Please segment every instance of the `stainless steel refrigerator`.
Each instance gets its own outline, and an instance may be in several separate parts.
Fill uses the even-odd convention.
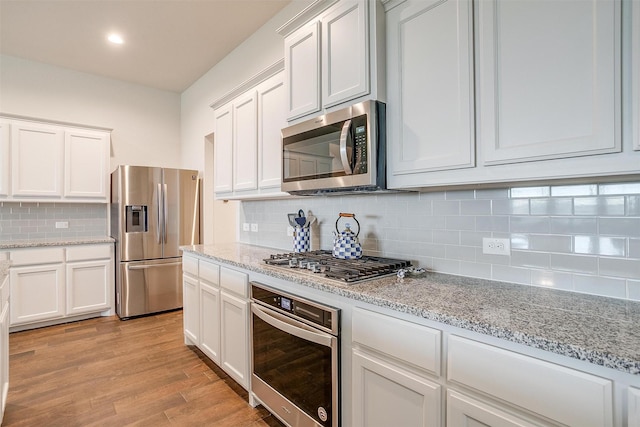
[[[111,236],[116,239],[116,311],[121,319],[174,309],[182,307],[182,269],[180,245],[200,244],[200,183],[197,171],[137,166],[119,166],[111,175]]]

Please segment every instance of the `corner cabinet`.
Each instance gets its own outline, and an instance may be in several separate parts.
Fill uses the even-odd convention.
[[[384,57],[383,48],[384,22],[379,18],[383,14],[377,10],[381,7],[379,1],[336,0],[315,2],[298,16],[280,28],[278,32],[285,36],[285,65],[287,93],[287,119],[291,121],[357,99],[384,99],[384,73],[379,73],[378,66]]]
[[[640,2],[634,1],[630,4],[631,10],[631,35],[632,39],[630,44],[631,46],[631,91],[631,117],[633,146],[635,150],[640,150]]]
[[[188,254],[183,254],[183,269],[184,303],[183,311],[185,343],[195,345],[232,378],[245,389],[249,389],[250,364],[249,337],[249,291],[247,274]]]
[[[214,132],[214,162],[215,166],[214,191],[216,199],[251,199],[287,196],[280,191],[281,173],[281,129],[286,126],[284,85],[281,61],[256,76],[213,104],[215,121]]]
[[[109,188],[109,162],[110,132],[106,130],[75,127],[75,126],[6,117],[0,117],[0,191],[0,199],[10,201],[33,201],[92,202],[107,203]]]
[[[388,97],[387,111],[389,132],[387,181],[390,188],[401,189],[477,184],[495,184],[541,180],[640,175],[640,155],[636,133],[634,142],[624,138],[639,121],[638,111],[630,115],[621,109],[631,107],[631,100],[623,102],[623,93],[630,93],[631,79],[638,80],[637,69],[625,81],[623,65],[631,67],[631,60],[623,62],[623,56],[632,52],[628,46],[632,31],[620,31],[630,10],[637,16],[637,5],[625,5],[615,1],[578,0],[569,2],[514,2],[506,0],[399,1],[386,1]],[[638,106],[638,92],[636,88],[634,103]]]

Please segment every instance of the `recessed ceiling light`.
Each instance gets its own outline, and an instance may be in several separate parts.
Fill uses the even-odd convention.
[[[117,44],[123,44],[124,42],[123,38],[120,35],[113,33],[108,36],[108,40],[112,43]]]

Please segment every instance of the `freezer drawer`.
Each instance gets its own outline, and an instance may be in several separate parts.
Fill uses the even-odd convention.
[[[174,309],[182,307],[182,268],[181,257],[160,260],[129,262],[119,262],[119,269],[120,280],[116,290],[117,295],[116,304],[116,311],[120,318],[126,318]]]

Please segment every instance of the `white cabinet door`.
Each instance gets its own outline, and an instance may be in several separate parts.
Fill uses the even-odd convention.
[[[228,104],[220,108],[215,111],[214,157],[214,193],[220,193],[231,192],[233,188],[233,134],[232,105]]]
[[[10,143],[9,139],[10,131],[10,124],[6,121],[0,120],[0,198],[3,198],[9,195],[10,161]]]
[[[640,389],[631,387],[628,390],[628,427],[640,427]]]
[[[257,91],[258,111],[258,185],[260,189],[269,188],[279,188],[281,183],[282,169],[282,138],[281,129],[287,126],[285,104],[286,100],[283,73],[282,71],[259,86]]]
[[[109,177],[109,134],[84,131],[66,131],[65,136],[65,180],[64,193],[65,197],[99,199],[103,201],[108,201]]]
[[[220,289],[212,286],[201,280],[200,285],[199,309],[200,313],[200,337],[199,348],[212,360],[219,365],[220,363]]]
[[[320,99],[320,23],[316,21],[299,29],[286,38],[284,43],[285,49],[285,61],[287,96],[286,102],[287,118],[290,120],[319,111],[321,106]]]
[[[441,386],[366,353],[354,349],[352,354],[353,396],[353,425],[357,427],[381,427],[396,426],[437,427],[441,425]]]
[[[478,31],[477,74],[479,90],[479,139],[485,164],[508,163],[616,152],[621,150],[619,118],[619,43],[619,3],[610,1],[582,0],[560,2],[531,0],[516,1],[498,0],[478,1]]]
[[[64,135],[64,131],[60,128],[51,126],[25,124],[14,122],[11,129],[11,144],[12,196],[17,197],[23,196],[32,197],[43,197],[60,198],[63,194]]]
[[[253,190],[257,189],[257,156],[258,152],[257,143],[257,96],[255,91],[251,91],[244,96],[234,101],[233,106],[233,190]]]
[[[9,291],[8,277],[5,277],[4,281],[0,285],[0,293],[2,296],[0,299],[0,424],[1,426],[6,404],[9,385],[9,303],[8,299]]]
[[[221,292],[221,367],[237,382],[247,390],[249,386],[249,364],[248,339],[249,330],[248,303],[247,301],[236,297],[222,290]]]
[[[387,152],[390,162],[389,175],[390,186],[394,185],[394,176],[475,166],[472,28],[472,4],[470,0],[410,0],[391,10],[387,15],[387,46],[388,99],[387,110],[389,137]]]
[[[59,318],[65,316],[65,295],[64,264],[52,264],[10,268],[10,312],[11,326],[38,321]]]
[[[640,150],[640,2],[634,0],[631,4],[632,23],[631,26],[632,36],[631,47],[632,51],[631,56],[632,68],[631,77],[632,81],[631,83],[632,87],[631,94],[632,113],[631,116],[633,145],[635,150]]]
[[[194,345],[198,345],[200,320],[199,309],[199,285],[198,280],[187,275],[183,275],[183,315],[184,331],[185,337],[189,339]]]
[[[67,302],[66,307],[66,315],[72,315],[109,310],[111,303],[112,271],[112,264],[110,260],[98,260],[92,261],[70,263],[66,264],[66,298]]]
[[[368,1],[342,0],[322,17],[322,105],[326,108],[369,93],[369,61],[368,38]]]
[[[454,391],[449,390],[447,394],[447,427],[471,427],[475,426],[498,427],[539,427],[543,424],[534,423],[503,411],[497,408],[474,399]]]

